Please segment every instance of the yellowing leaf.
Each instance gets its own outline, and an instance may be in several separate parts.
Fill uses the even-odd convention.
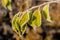
[[[9,0],[2,0],[2,6],[6,8],[6,6]]]
[[[9,8],[7,9],[11,11],[12,10],[11,5],[11,0],[2,0],[2,6],[5,8]]]
[[[49,4],[48,4],[44,6],[43,9],[43,13],[47,21],[51,22],[51,18],[49,14]]]
[[[29,12],[27,12],[23,13],[20,17],[19,26],[20,24],[21,31],[21,35],[23,35],[26,29],[26,24],[29,20]]]
[[[22,25],[22,29],[21,26],[19,24],[20,19],[18,18],[20,17],[17,17],[15,22],[16,30],[15,32],[19,35],[23,35],[25,33],[27,25],[26,27],[26,23],[23,27]]]
[[[12,21],[12,29],[16,32],[17,32],[16,29],[17,26],[15,25],[16,23],[16,18],[18,17],[17,13],[13,18]]]
[[[28,25],[24,25],[21,30],[21,35],[23,35],[25,33],[27,26]]]
[[[29,19],[29,15],[27,11],[26,13],[23,14],[19,17],[18,15],[20,14],[16,14],[13,18],[12,23],[12,27],[15,32],[20,35],[23,35],[25,33],[27,25],[26,27],[26,23],[27,23]]]
[[[27,23],[29,19],[29,13],[27,12],[25,13],[23,13],[20,19],[20,25],[21,27]]]
[[[41,12],[38,8],[38,10],[35,10],[30,21],[29,20],[29,24],[33,27],[37,27],[41,26]]]
[[[12,10],[11,3],[13,1],[9,0],[9,4],[8,2],[7,7],[10,11]]]
[[[10,10],[12,10],[11,5],[11,4],[6,7]]]
[[[25,31],[26,27],[25,26],[22,30],[19,24],[20,19],[17,14],[13,17],[12,24],[12,29],[19,35],[23,35]]]

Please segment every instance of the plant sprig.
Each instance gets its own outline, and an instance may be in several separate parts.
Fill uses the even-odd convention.
[[[34,30],[35,27],[40,27],[41,26],[41,19],[42,17],[41,17],[42,15],[41,15],[41,12],[40,12],[41,10],[40,10],[40,7],[42,7],[44,12],[46,12],[46,13],[42,13],[47,16],[47,17],[44,18],[49,19],[47,21],[50,21],[51,20],[49,15],[49,4],[51,4],[51,3],[58,3],[59,1],[51,1],[51,2],[47,2],[37,6],[35,6],[31,8],[26,10],[27,11],[19,12],[13,17],[12,23],[13,26],[12,27],[14,29],[14,31],[16,31],[19,35],[23,35],[25,32],[27,30],[25,29],[27,25],[26,24],[29,23],[29,25],[31,25]],[[32,15],[30,15],[30,12],[32,9],[38,8],[37,10],[34,10],[34,12],[33,13],[31,13]],[[15,23],[19,23],[17,24],[17,27]],[[16,16],[17,18],[14,17]],[[20,15],[22,13],[22,15]],[[18,15],[17,17],[16,15]],[[32,16],[31,18],[30,16]],[[16,19],[17,21],[15,21]],[[15,27],[16,29],[14,29]],[[47,8],[47,11],[46,11]],[[18,18],[18,17],[20,17]],[[14,23],[14,22],[16,22]],[[19,24],[19,26],[18,25]],[[18,30],[18,32],[17,31]],[[42,6],[43,6],[43,7]],[[39,10],[38,9],[39,9]],[[15,19],[14,18],[15,18]],[[17,20],[18,19],[18,20]],[[31,19],[31,20],[30,19]],[[14,22],[13,21],[14,21]],[[26,26],[25,26],[26,25]],[[19,27],[19,28],[18,28]]]

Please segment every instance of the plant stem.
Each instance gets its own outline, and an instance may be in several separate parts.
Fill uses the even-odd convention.
[[[24,11],[23,12],[23,13],[27,12],[27,10],[31,10],[42,6],[48,4],[55,3],[59,3],[60,1],[49,1],[51,2],[46,2],[40,5],[31,7],[32,8],[28,9]]]

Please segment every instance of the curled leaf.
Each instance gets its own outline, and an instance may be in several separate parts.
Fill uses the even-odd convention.
[[[37,9],[37,11],[36,9],[30,19],[29,24],[33,27],[37,27],[41,26],[41,13],[39,9]]]
[[[11,11],[12,9],[11,4],[11,0],[2,0],[2,6],[5,8],[9,8],[7,9]]]
[[[27,25],[26,24],[29,20],[29,12],[27,12],[23,13],[20,17],[19,23],[21,30],[21,34],[22,36],[25,32]]]
[[[13,18],[12,23],[12,27],[15,32],[20,35],[23,35],[25,33],[27,25],[25,24],[27,23],[29,19],[29,15],[27,11],[26,13],[22,14],[23,15],[19,17],[18,15],[20,14],[16,14]]]
[[[6,6],[9,0],[2,0],[2,6],[6,8]]]
[[[12,10],[11,4],[7,5],[7,8],[10,10]]]
[[[17,14],[13,17],[12,22],[12,28],[16,33],[17,31],[15,30],[17,29],[15,28],[19,26],[16,26],[16,22],[17,19],[15,19],[19,16]]]
[[[20,25],[21,27],[26,24],[29,20],[29,14],[30,13],[26,12],[24,13],[23,13],[20,19]]]
[[[47,21],[51,22],[51,18],[49,14],[49,4],[45,4],[47,5],[43,6],[43,11],[44,17],[45,17]]]
[[[24,25],[21,31],[21,35],[23,35],[25,32],[27,27],[27,23],[26,25]]]

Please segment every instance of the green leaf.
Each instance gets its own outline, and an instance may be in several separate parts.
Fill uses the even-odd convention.
[[[44,17],[45,17],[47,21],[51,22],[51,18],[49,14],[49,4],[48,4],[44,6],[43,7],[43,11]]]
[[[35,10],[32,16],[33,17],[29,19],[31,19],[29,22],[29,24],[33,27],[37,27],[41,26],[41,12],[38,8],[37,10]]]

